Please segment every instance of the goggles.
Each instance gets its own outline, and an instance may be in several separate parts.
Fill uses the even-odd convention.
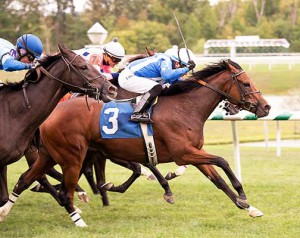
[[[112,62],[116,63],[116,64],[122,61],[121,60],[121,59],[114,57],[108,54],[109,57],[111,58]]]
[[[28,52],[24,49],[23,48],[19,48],[18,52],[20,57],[21,58],[27,56],[30,62],[33,62],[35,60],[35,56],[32,54]]]

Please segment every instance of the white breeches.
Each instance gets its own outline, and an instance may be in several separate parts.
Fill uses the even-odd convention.
[[[142,77],[135,76],[131,71],[131,70],[126,68],[120,73],[118,81],[120,86],[121,87],[125,89],[125,90],[137,93],[143,94],[147,92],[156,85],[160,84],[159,83],[151,79]]]

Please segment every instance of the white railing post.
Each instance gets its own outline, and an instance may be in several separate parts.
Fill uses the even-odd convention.
[[[234,157],[235,173],[237,178],[240,182],[242,181],[241,172],[241,167],[240,154],[239,143],[238,136],[238,132],[236,126],[236,121],[232,120],[234,121],[231,121],[232,127],[233,143],[234,147]]]

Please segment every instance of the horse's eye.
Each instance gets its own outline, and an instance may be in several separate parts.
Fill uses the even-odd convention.
[[[250,87],[250,83],[244,83],[242,84],[246,87]]]
[[[83,65],[85,66],[81,66],[81,70],[87,70],[88,69],[87,65]]]

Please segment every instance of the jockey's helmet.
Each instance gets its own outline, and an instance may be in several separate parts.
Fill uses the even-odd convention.
[[[24,49],[30,54],[34,57],[39,59],[40,58],[43,51],[43,45],[40,39],[40,38],[35,35],[31,34],[24,34],[17,39],[17,44],[16,42],[17,48]]]
[[[187,65],[188,61],[190,60],[195,61],[196,58],[193,52],[190,50],[186,48],[177,49],[179,48],[177,46],[173,46],[173,47],[169,49],[164,53],[168,56],[173,60],[179,62],[180,64]]]
[[[105,44],[103,48],[104,52],[108,54],[108,55],[116,58],[121,60],[125,55],[125,50],[123,46],[118,42],[118,38],[116,37],[114,37],[112,41]]]
[[[173,55],[177,54],[178,50],[178,46],[177,45],[173,45],[172,48],[167,49],[165,52],[165,54],[171,58],[172,58]]]

